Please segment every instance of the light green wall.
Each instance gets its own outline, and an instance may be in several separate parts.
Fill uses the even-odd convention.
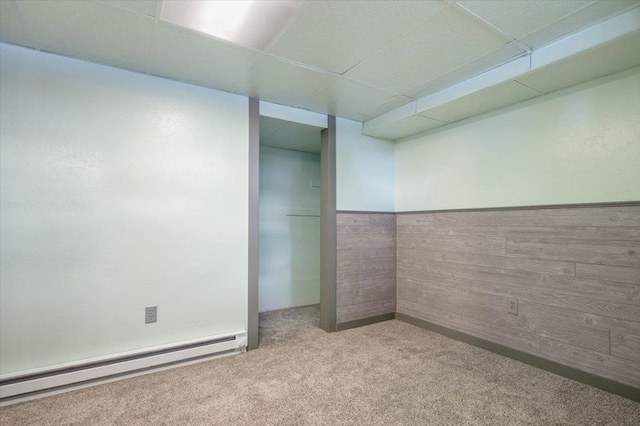
[[[287,216],[287,211],[291,214],[320,214],[321,188],[311,186],[320,182],[320,155],[260,146],[260,239],[259,312],[264,311],[319,303],[320,297],[320,218],[309,216]]]
[[[394,147],[393,142],[362,135],[362,123],[346,119],[336,118],[336,201],[338,210],[394,212]]]
[[[636,69],[552,94],[436,131],[397,142],[395,146],[395,211],[408,211],[578,203],[640,201],[640,71]]]
[[[248,200],[248,98],[3,44],[0,48],[0,299],[0,372],[7,373],[247,329]],[[144,325],[144,307],[158,305],[158,323]]]

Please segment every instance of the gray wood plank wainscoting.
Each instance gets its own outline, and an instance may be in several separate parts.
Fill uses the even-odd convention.
[[[339,329],[395,317],[437,331],[635,399],[640,399],[640,203],[623,203],[614,205],[594,205],[492,209],[406,213],[391,214],[339,213],[337,220],[337,313]]]
[[[622,205],[613,207],[589,207],[443,212],[397,215],[397,312],[474,336],[636,387],[640,387],[640,205]]]
[[[336,297],[338,330],[373,322],[393,318],[396,308],[396,267],[395,214],[371,213],[339,213],[336,218],[337,224],[337,293]]]

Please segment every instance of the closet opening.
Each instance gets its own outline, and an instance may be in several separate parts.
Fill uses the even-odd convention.
[[[259,274],[258,283],[259,345],[269,345],[299,337],[320,328],[321,194],[321,132],[324,128],[263,116],[259,117]]]

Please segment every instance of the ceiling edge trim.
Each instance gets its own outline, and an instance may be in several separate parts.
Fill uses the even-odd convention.
[[[629,34],[640,29],[640,6],[625,13],[575,33],[530,53],[526,56],[515,59],[502,65],[442,90],[424,97],[364,122],[362,134],[366,135],[379,129],[418,114],[496,85],[509,81],[533,71]]]
[[[323,128],[328,128],[328,117],[327,115],[292,107],[282,105],[260,100],[259,107],[260,115],[272,118]]]

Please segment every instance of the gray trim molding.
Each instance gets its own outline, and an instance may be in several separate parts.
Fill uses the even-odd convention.
[[[328,116],[328,128],[321,132],[321,251],[320,318],[320,327],[327,332],[336,332],[336,301],[337,269],[337,249],[336,244],[337,240],[336,221],[336,116]]]
[[[391,214],[395,216],[396,212],[388,211],[365,211],[345,210],[337,210],[337,213],[344,214]]]
[[[247,350],[257,349],[259,338],[258,302],[259,292],[259,155],[260,151],[259,138],[259,100],[255,98],[249,98],[249,162],[248,167],[249,179],[248,224],[248,313]]]
[[[394,213],[399,215],[406,214],[429,213],[447,213],[464,212],[487,211],[499,211],[522,210],[554,209],[573,208],[606,207],[635,206],[640,205],[640,201],[624,201],[622,202],[600,202],[588,203],[566,204],[539,205],[525,206],[488,207],[474,208],[449,209],[431,210],[420,210],[396,212]],[[343,213],[358,213],[344,211]]]
[[[640,402],[640,389],[606,378],[571,367],[559,363],[477,337],[404,314],[396,313],[395,316],[396,319],[446,336],[481,348],[545,370],[559,375],[624,397],[632,400]]]
[[[337,324],[337,331],[341,331],[345,330],[364,326],[376,323],[396,319],[396,313],[389,313],[371,317],[340,323]]]

